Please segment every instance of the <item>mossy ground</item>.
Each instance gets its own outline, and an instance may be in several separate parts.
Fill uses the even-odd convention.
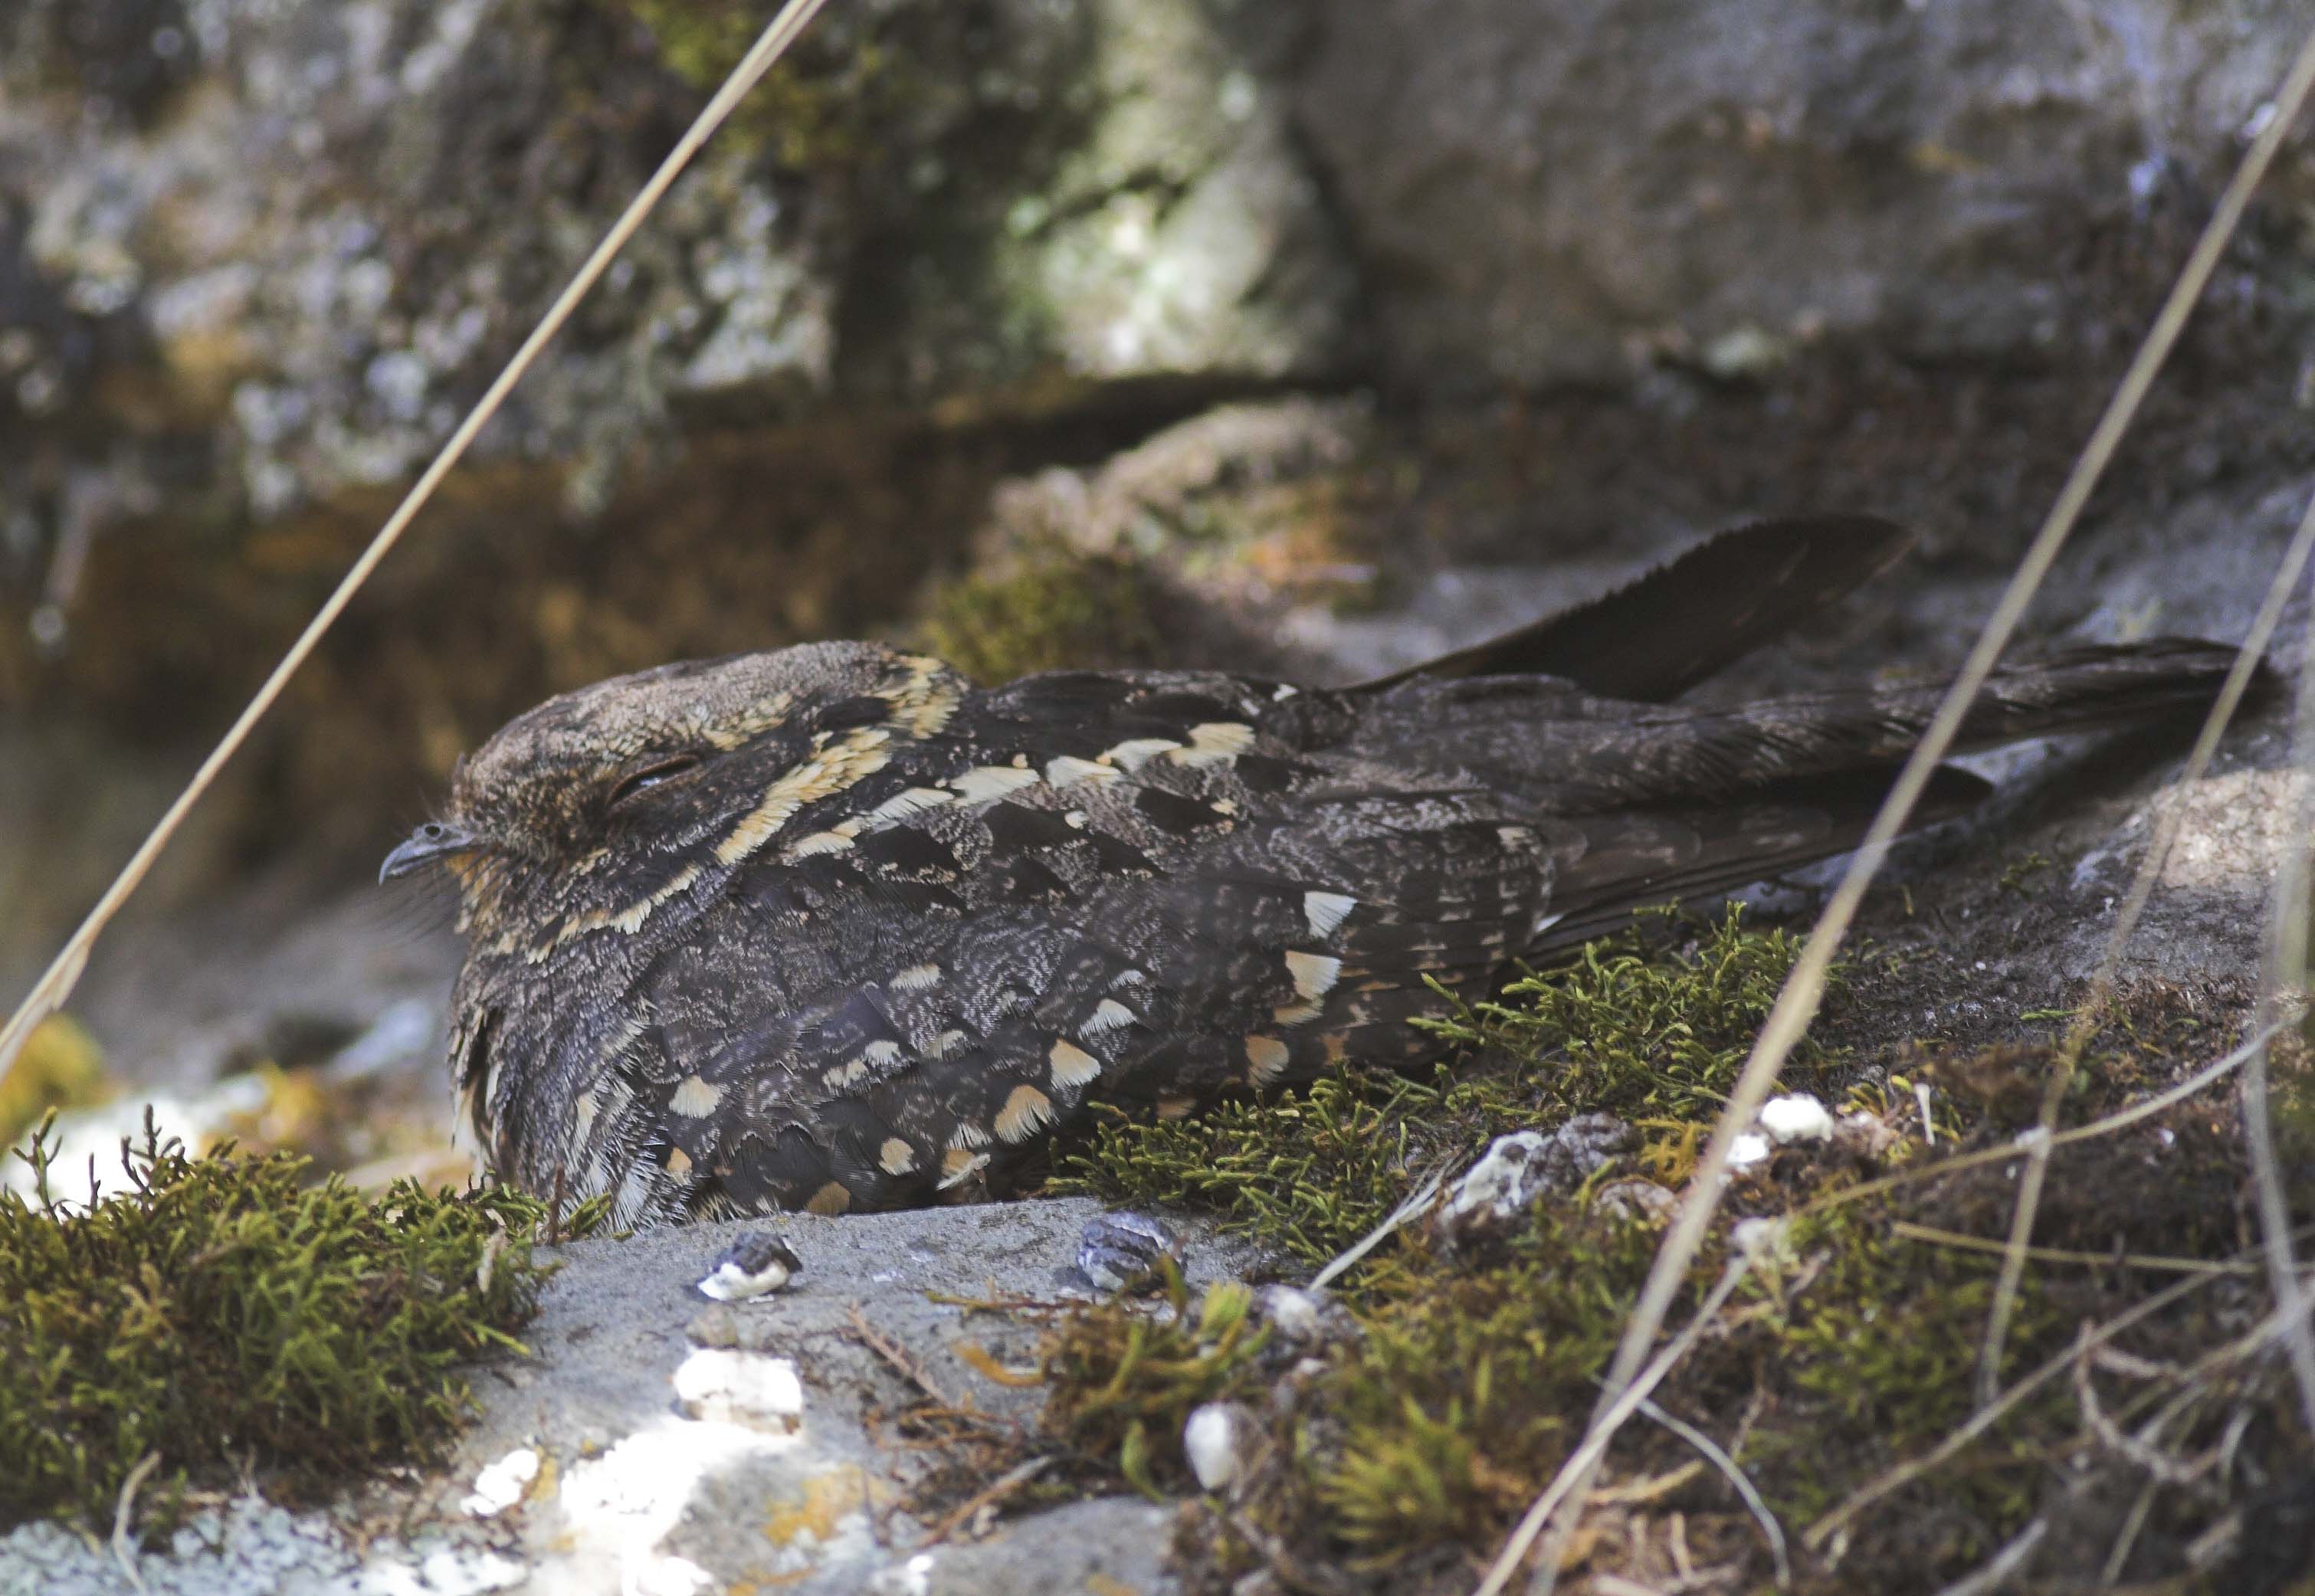
[[[196,1487],[251,1475],[291,1495],[340,1482],[387,1461],[430,1459],[455,1430],[470,1401],[459,1366],[494,1351],[519,1351],[514,1333],[531,1317],[548,1266],[531,1255],[546,1205],[506,1189],[431,1193],[406,1182],[373,1199],[333,1178],[312,1185],[306,1161],[292,1155],[191,1157],[148,1129],[142,1146],[124,1146],[124,1187],[69,1208],[50,1195],[45,1126],[15,1156],[32,1166],[34,1196],[0,1191],[0,1521],[49,1514],[108,1525],[133,1473],[159,1523]]]
[[[993,686],[1034,672],[1062,669],[1151,665],[1164,658],[1163,589],[1155,576],[1130,556],[1042,546],[1022,551],[992,571],[976,571],[936,583],[929,592],[922,629],[926,647],[975,680]]]
[[[2249,1572],[2256,1547],[2226,1539],[2226,1493],[2160,1480],[2109,1438],[2137,1425],[2169,1459],[2192,1459],[2231,1436],[2252,1477],[2309,1478],[2286,1379],[2270,1358],[2222,1355],[2267,1308],[2265,1280],[2246,1264],[2245,1161],[2223,1097],[2191,1100],[2125,1131],[2057,1153],[1999,1371],[2005,1389],[2186,1273],[2194,1288],[2115,1341],[2116,1355],[2060,1372],[1947,1458],[1813,1545],[1805,1537],[1866,1485],[1935,1450],[1978,1411],[1977,1366],[2017,1184],[2015,1159],[1938,1173],[1944,1158],[2006,1145],[2031,1118],[2068,1015],[2050,1012],[2044,1039],[1965,1055],[1895,1049],[1872,1063],[1830,1046],[1797,1060],[1786,1080],[1853,1118],[1830,1148],[1785,1148],[1734,1182],[1723,1214],[1787,1217],[1782,1237],[1656,1399],[1725,1446],[1784,1527],[1802,1590],[1933,1591],[1978,1567],[2029,1525],[2126,1580],[2172,1580],[2164,1589],[2285,1589]],[[1202,1306],[1175,1303],[1168,1357],[1148,1357],[1150,1308],[1113,1303],[1059,1317],[1048,1341],[1056,1443],[1143,1486],[1187,1492],[1177,1424],[1193,1401],[1229,1396],[1270,1417],[1273,1466],[1234,1500],[1193,1496],[1181,1533],[1194,1589],[1221,1591],[1253,1569],[1346,1590],[1459,1590],[1574,1445],[1660,1236],[1654,1226],[1589,1201],[1603,1178],[1532,1211],[1512,1237],[1477,1257],[1444,1249],[1422,1221],[1407,1225],[1338,1284],[1362,1330],[1281,1385],[1278,1358],[1216,1359],[1193,1331]],[[1453,1015],[1438,1028],[1458,1051],[1434,1075],[1412,1079],[1335,1078],[1189,1122],[1106,1126],[1061,1165],[1057,1184],[1116,1201],[1202,1210],[1274,1245],[1294,1280],[1373,1225],[1432,1166],[1466,1164],[1491,1136],[1606,1109],[1648,1129],[1643,1153],[1608,1173],[1680,1184],[1798,944],[1734,919],[1650,924]],[[1766,1589],[1773,1570],[1761,1534],[1724,1477],[1666,1428],[1636,1421],[1619,1441],[1576,1549],[1587,1567],[1644,1582],[1713,1570],[1695,1589]],[[2140,1099],[2231,1046],[2240,1008],[2205,991],[2145,985],[2110,1006],[2065,1104],[2074,1124]],[[1135,1391],[1134,1437],[1078,1422],[1089,1392]],[[1728,1261],[1725,1226],[1693,1267],[1672,1322],[1681,1324]],[[1915,1080],[1930,1086],[1936,1143],[1922,1139]],[[1825,1031],[1844,1029],[1837,989]]]

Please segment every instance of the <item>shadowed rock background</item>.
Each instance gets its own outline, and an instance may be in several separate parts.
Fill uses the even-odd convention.
[[[1705,529],[1756,513],[1850,508],[1920,525],[1923,556],[1728,684],[1733,692],[1960,657],[2280,80],[2305,13],[2280,0],[1868,0],[1639,4],[1633,0],[838,0],[682,181],[307,668],[102,951],[75,1002],[115,1083],[348,1167],[437,1166],[439,1010],[455,956],[440,912],[363,884],[464,750],[543,695],[659,661],[844,634],[910,637],[991,677],[1060,663],[1231,663],[1343,678],[1407,661],[1588,594]],[[752,36],[759,8],[705,0],[9,0],[0,15],[0,999],[14,999]],[[2315,474],[2315,157],[2297,132],[2029,628],[2039,638],[2240,633]],[[2203,792],[2160,793],[2142,759],[2025,780],[1965,842],[1917,852],[1958,902],[1985,900],[2004,849],[2056,854],[2053,896],[1952,967],[2039,1002],[2087,969],[2155,804],[2186,804],[2190,838],[2141,954],[2172,973],[2246,973],[2274,840],[2240,806],[2280,782],[2280,719],[2268,717]],[[1963,972],[1924,1011],[1976,1001]]]

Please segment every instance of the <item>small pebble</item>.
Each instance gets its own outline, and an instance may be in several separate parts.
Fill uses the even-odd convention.
[[[1226,1489],[1240,1477],[1246,1450],[1255,1435],[1250,1411],[1238,1403],[1208,1403],[1193,1410],[1184,1424],[1184,1450],[1202,1489],[1217,1492]]]
[[[1594,1211],[1625,1220],[1651,1223],[1662,1222],[1678,1210],[1679,1199],[1675,1193],[1650,1181],[1636,1177],[1610,1182],[1595,1189],[1592,1199]]]
[[[782,1290],[803,1267],[799,1259],[780,1234],[769,1230],[747,1233],[733,1242],[696,1287],[701,1294],[719,1301],[732,1302],[750,1300]]]
[[[1256,1296],[1257,1308],[1275,1326],[1282,1337],[1293,1342],[1308,1342],[1321,1338],[1323,1313],[1329,1303],[1317,1293],[1289,1285],[1274,1284],[1262,1288]]]
[[[1835,1127],[1832,1117],[1821,1100],[1806,1093],[1775,1097],[1763,1105],[1759,1115],[1759,1126],[1775,1144],[1786,1145],[1799,1141],[1823,1141],[1832,1138]]]
[[[476,1517],[489,1518],[520,1502],[541,1470],[538,1452],[529,1448],[519,1448],[481,1470],[475,1479],[474,1491],[462,1503],[465,1511]]]
[[[1162,1260],[1170,1259],[1179,1267],[1185,1255],[1185,1244],[1169,1227],[1153,1218],[1126,1210],[1099,1215],[1085,1223],[1075,1260],[1078,1270],[1101,1290],[1122,1291],[1149,1281],[1158,1272]]]
[[[1482,1215],[1497,1220],[1508,1220],[1524,1208],[1537,1184],[1537,1176],[1548,1144],[1544,1136],[1535,1131],[1519,1131],[1496,1138],[1481,1157],[1456,1182],[1445,1206],[1443,1218],[1450,1224]]]
[[[804,1404],[797,1367],[790,1359],[745,1352],[705,1348],[693,1351],[673,1374],[673,1384],[680,1410],[688,1417],[744,1425],[777,1433],[799,1428]]]

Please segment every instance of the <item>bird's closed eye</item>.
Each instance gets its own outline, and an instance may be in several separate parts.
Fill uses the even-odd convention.
[[[625,772],[612,789],[608,802],[614,808],[652,788],[696,768],[702,762],[701,755],[692,752],[686,752],[654,759]]]

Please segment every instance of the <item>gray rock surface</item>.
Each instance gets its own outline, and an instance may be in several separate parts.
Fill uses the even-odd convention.
[[[971,1523],[936,1547],[924,1544],[934,1525],[905,1505],[927,1455],[894,1444],[883,1417],[918,1394],[918,1375],[954,1404],[1015,1419],[1033,1420],[1041,1392],[989,1379],[957,1350],[970,1343],[1007,1367],[1030,1363],[1035,1332],[1013,1319],[931,1298],[1060,1297],[1078,1230],[1099,1205],[1072,1199],[829,1220],[803,1214],[781,1222],[805,1270],[785,1291],[736,1309],[711,1305],[691,1288],[745,1225],[705,1226],[568,1244],[528,1338],[535,1361],[508,1360],[476,1371],[480,1414],[445,1469],[324,1511],[295,1513],[248,1501],[200,1514],[170,1548],[135,1558],[146,1590],[195,1596],[380,1596],[524,1589],[585,1596],[758,1587],[811,1593],[1085,1592],[1098,1575],[1148,1596],[1175,1588],[1160,1568],[1170,1515],[1140,1499],[1095,1500],[1004,1523],[983,1539]],[[0,1591],[93,1596],[133,1589],[117,1556],[54,1526],[35,1525],[0,1538]],[[780,1411],[742,1405],[704,1419],[685,1414],[683,1393],[737,1377],[794,1391]],[[1255,1268],[1255,1255],[1193,1224],[1184,1271],[1193,1288]],[[906,1378],[862,1337],[855,1316],[913,1361]]]
[[[301,7],[216,0],[192,5],[112,4],[119,26],[99,39],[35,4],[13,22],[0,119],[0,304],[12,453],[84,486],[60,537],[202,492],[209,513],[268,518],[412,472],[505,358],[705,96],[664,63],[704,70],[681,7],[505,0]],[[1085,380],[1311,377],[1337,363],[1348,276],[1276,95],[1191,0],[1067,8],[1013,0],[975,11],[891,0],[847,18],[838,7],[764,100],[687,174],[479,452],[570,461],[569,493],[599,500],[628,449],[710,416],[788,416],[806,403],[921,402],[1057,372]],[[91,79],[127,62],[158,73],[144,96],[91,95]],[[75,440],[95,421],[128,428],[127,459],[90,458]]]
[[[1427,392],[1475,394],[1565,381],[1624,383],[1663,356],[1727,379],[1761,377],[1828,334],[1857,334],[1920,359],[2008,359],[2081,347],[2100,313],[2076,288],[2078,244],[2182,182],[2211,194],[2300,41],[2304,15],[2267,0],[2019,6],[1995,0],[1897,4],[1594,3],[1539,8],[1495,0],[1352,0],[1331,7],[1296,103],[1337,190],[1364,263],[1390,371]]]

